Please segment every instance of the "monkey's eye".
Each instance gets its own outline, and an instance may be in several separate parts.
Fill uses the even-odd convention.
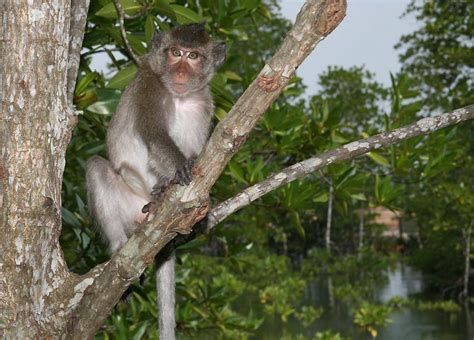
[[[199,55],[197,54],[199,53],[193,52],[189,52],[188,54],[188,58],[191,59],[197,59]]]
[[[181,55],[181,51],[174,47],[172,47],[171,50],[172,55],[175,57],[180,57]]]

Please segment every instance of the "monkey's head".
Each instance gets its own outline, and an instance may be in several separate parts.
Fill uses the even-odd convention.
[[[153,48],[148,58],[152,70],[160,76],[166,88],[174,94],[180,96],[200,90],[208,84],[211,79],[216,68],[220,66],[225,60],[226,49],[224,43],[217,43],[213,42],[202,24],[191,24],[175,27],[169,32],[156,31],[153,41]]]

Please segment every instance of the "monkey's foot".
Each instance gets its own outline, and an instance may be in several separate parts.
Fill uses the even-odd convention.
[[[155,203],[159,201],[162,195],[171,184],[173,184],[173,181],[170,180],[164,183],[154,185],[152,189],[151,195]]]
[[[193,176],[192,169],[197,158],[193,157],[187,160],[181,168],[176,171],[175,177],[174,179],[175,183],[177,183],[181,185],[189,185],[193,179]]]

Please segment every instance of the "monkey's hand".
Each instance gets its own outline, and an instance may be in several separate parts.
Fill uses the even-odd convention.
[[[192,157],[187,160],[186,161],[182,167],[177,170],[175,175],[174,182],[179,184],[182,185],[189,185],[191,182],[193,178],[192,169],[196,160],[196,157]]]
[[[159,201],[164,191],[172,184],[189,185],[193,178],[192,169],[196,159],[197,158],[193,157],[185,161],[183,166],[176,171],[174,179],[165,183],[157,184],[152,188],[151,196],[155,202],[151,202],[144,206],[142,210],[143,214],[149,212],[151,208],[153,203],[155,203]]]

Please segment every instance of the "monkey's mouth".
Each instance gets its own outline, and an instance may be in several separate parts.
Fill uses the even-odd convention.
[[[186,83],[180,83],[176,82],[174,83],[173,84],[173,90],[178,93],[183,93],[187,92],[187,87]]]

